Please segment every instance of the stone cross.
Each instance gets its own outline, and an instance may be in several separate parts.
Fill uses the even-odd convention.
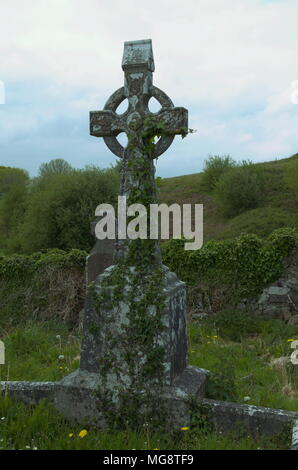
[[[156,202],[155,174],[154,160],[167,150],[173,141],[176,134],[186,134],[188,125],[188,111],[182,107],[175,107],[169,97],[162,91],[153,85],[154,64],[151,40],[140,40],[142,41],[125,42],[122,66],[125,76],[124,85],[112,94],[106,103],[103,111],[90,111],[90,134],[97,137],[102,137],[110,150],[116,155],[122,159],[122,173],[120,195],[127,197],[127,202],[135,202],[142,203],[146,206]],[[150,146],[150,140],[158,130],[154,129],[154,123],[150,133],[150,122],[163,123],[162,135],[156,144]],[[161,107],[159,113],[151,113],[147,105],[152,96],[160,103]],[[128,135],[128,145],[125,149],[117,140],[117,135],[124,132]],[[117,108],[126,98],[128,102],[128,110],[122,114],[117,114]],[[129,242],[118,241],[118,256],[125,251],[125,247]],[[159,251],[158,242],[152,244],[153,255],[159,257]],[[146,191],[146,184],[151,189],[143,202],[142,197]],[[140,194],[137,199],[133,198],[133,194]]]
[[[115,265],[108,268],[97,277],[87,298],[83,329],[80,369],[63,380],[60,394],[57,400],[58,408],[71,418],[76,416],[101,419],[100,405],[104,416],[104,411],[116,405],[116,414],[121,415],[127,407],[127,399],[134,406],[143,398],[155,393],[155,403],[168,402],[167,409],[182,397],[186,399],[189,393],[203,395],[207,376],[200,370],[187,365],[186,300],[185,285],[162,264],[159,249],[159,240],[118,240],[118,255]],[[156,202],[156,194],[154,160],[168,148],[177,134],[186,135],[188,123],[188,114],[185,108],[175,107],[167,95],[152,84],[154,65],[151,40],[125,42],[122,64],[125,76],[125,84],[108,99],[103,111],[91,111],[90,116],[90,134],[98,137],[102,137],[111,151],[122,159],[122,169],[120,194],[127,197],[127,204],[140,203],[147,207]],[[155,97],[162,107],[158,113],[151,113],[147,107],[151,97]],[[128,144],[125,149],[117,140],[117,134],[125,132],[128,138]],[[122,114],[117,114],[117,108],[126,98],[128,102],[128,110]],[[186,423],[187,419],[181,407],[180,423]],[[96,401],[92,396],[95,390],[100,403],[99,408],[94,405]],[[74,395],[81,394],[82,407]],[[161,138],[154,144],[154,139],[158,134]],[[76,412],[72,404],[75,400],[77,404]]]
[[[186,294],[185,284],[161,262],[158,240],[143,239],[119,240],[119,255],[115,263],[95,278],[89,287],[84,310],[83,333],[80,367],[57,383],[10,384],[10,392],[23,396],[27,395],[27,389],[38,398],[48,395],[52,396],[55,407],[67,417],[83,424],[106,426],[120,421],[126,426],[137,418],[140,425],[156,418],[159,424],[168,423],[168,418],[175,427],[188,426],[190,418],[189,396],[204,396],[206,384],[206,373],[201,369],[188,365],[187,361]],[[147,206],[157,201],[154,174],[154,160],[170,146],[176,134],[186,134],[188,122],[186,108],[176,108],[166,94],[151,84],[154,67],[151,40],[125,42],[122,65],[125,75],[125,85],[114,93],[108,100],[103,111],[91,112],[90,127],[91,134],[103,138],[112,152],[122,159],[121,195],[126,196],[128,205],[138,203]],[[149,113],[148,104],[150,97],[155,97],[162,107],[158,113]],[[128,145],[124,149],[117,140],[117,135],[124,131],[128,137]],[[128,99],[128,110],[122,114],[117,114],[117,108],[124,99]],[[89,281],[96,271],[95,265],[88,274]],[[155,136],[160,136],[159,142],[154,143]]]

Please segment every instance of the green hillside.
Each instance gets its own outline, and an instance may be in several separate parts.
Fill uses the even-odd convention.
[[[245,211],[233,217],[224,216],[212,193],[206,189],[203,183],[203,173],[199,173],[171,178],[157,178],[160,196],[160,201],[168,204],[177,203],[181,204],[191,203],[204,204],[204,241],[212,239],[225,239],[245,233],[254,233],[261,236],[266,236],[275,229],[287,226],[298,228],[298,153],[289,158],[253,165],[263,171],[264,179],[264,197],[259,207]]]

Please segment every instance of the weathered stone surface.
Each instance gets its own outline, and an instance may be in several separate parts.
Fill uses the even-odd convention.
[[[2,381],[0,384],[0,390],[3,397],[7,394],[13,399],[17,400],[22,401],[27,404],[34,404],[38,403],[41,399],[47,399],[51,400],[54,395],[56,383],[54,382],[37,382],[15,381]]]
[[[208,399],[203,399],[201,403],[205,406],[204,411],[209,419],[214,425],[216,430],[224,433],[238,429],[247,433],[252,436],[265,435],[273,435],[283,431],[285,425],[290,424],[294,424],[298,417],[298,412],[292,412],[279,409],[275,409],[227,402]]]
[[[101,402],[98,396],[98,391],[101,386],[101,382],[99,374],[85,371],[79,369],[57,383],[54,401],[56,409],[69,419],[87,425],[95,425],[99,427],[103,427],[107,424],[101,411],[102,407]],[[169,412],[167,425],[173,429],[178,429],[183,426],[189,426],[191,414],[189,397],[194,397],[201,398],[205,396],[207,380],[207,371],[193,366],[187,366],[180,377],[176,378],[172,386],[157,387],[156,392],[160,401],[164,402],[166,408]]]
[[[88,256],[86,260],[86,282],[87,286],[97,278],[104,270],[113,264],[115,241],[113,240],[106,239],[104,240],[96,240],[96,243]]]
[[[263,435],[273,435],[283,431],[285,425],[293,425],[292,450],[298,450],[298,413],[282,410],[213,400],[204,398],[208,371],[191,366],[187,366],[180,379],[176,379],[173,386],[160,388],[160,400],[164,400],[170,412],[170,421],[168,425],[176,429],[190,424],[191,408],[189,397],[196,398],[198,408],[215,428],[219,432],[226,433],[240,429],[242,434],[254,436]],[[70,420],[86,425],[94,425],[104,428],[105,422],[100,411],[100,402],[97,395],[97,391],[99,383],[99,375],[79,369],[58,382],[0,382],[0,387],[3,397],[6,393],[13,399],[32,405],[45,398],[53,402],[57,410]]]
[[[281,278],[271,285],[263,290],[256,304],[256,309],[260,314],[274,318],[281,318],[289,322],[293,316],[297,315],[298,309],[298,248],[295,248],[287,258],[283,261],[284,269]]]
[[[195,397],[199,397],[203,398],[206,394],[206,390],[208,379],[210,373],[208,370],[189,365],[188,364],[181,374],[174,378],[173,383],[174,387],[181,389],[185,393]]]
[[[170,272],[168,268],[164,266],[165,285],[164,289],[167,305],[163,315],[163,322],[166,328],[162,333],[157,331],[157,341],[161,341],[166,346],[164,384],[171,385],[175,377],[182,373],[186,366],[187,362],[187,347],[186,324],[186,301],[185,284],[179,280],[175,274]],[[80,369],[92,372],[100,372],[100,362],[101,356],[108,344],[107,339],[118,333],[122,325],[128,324],[128,319],[129,307],[123,302],[120,307],[116,304],[114,311],[106,314],[107,324],[104,324],[106,318],[99,319],[98,313],[90,305],[86,310],[84,322],[84,336],[82,346],[81,360]],[[121,351],[121,344],[119,344],[119,366],[123,372],[130,367],[123,362],[125,351]],[[113,270],[113,265],[98,277],[98,285],[100,290],[100,282],[108,276]],[[129,286],[128,282],[124,289],[129,292],[134,290],[134,286]],[[115,321],[112,324],[110,320],[114,313]],[[136,356],[135,361],[139,360]]]
[[[100,378],[97,373],[92,373],[78,369],[61,380],[56,386],[54,401],[55,408],[64,415],[67,419],[81,423],[83,425],[96,425],[100,427],[104,427],[105,421],[100,411],[100,403],[98,402],[97,391],[99,386]]]

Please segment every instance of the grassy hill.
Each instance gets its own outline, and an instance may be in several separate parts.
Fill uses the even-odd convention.
[[[265,177],[265,193],[264,198],[260,206],[254,209],[247,210],[234,217],[228,217],[223,214],[211,193],[205,187],[203,183],[203,173],[199,173],[169,178],[158,178],[160,201],[169,204],[175,203],[184,204],[204,204],[204,241],[212,239],[224,239],[234,237],[244,233],[254,233],[261,236],[266,236],[275,229],[287,226],[298,228],[298,153],[289,158],[263,163],[255,164],[255,166],[262,169]]]

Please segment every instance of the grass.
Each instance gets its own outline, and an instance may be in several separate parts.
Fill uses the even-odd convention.
[[[280,365],[273,362],[279,357],[290,357],[292,352],[290,339],[298,339],[298,326],[288,326],[280,320],[270,320],[250,317],[236,312],[226,312],[214,318],[210,317],[202,324],[198,325],[194,323],[190,325],[190,363],[205,368],[214,373],[209,385],[209,397],[245,403],[253,405],[284,409],[298,412],[298,367],[289,363]]]
[[[211,193],[207,191],[202,182],[202,173],[198,173],[170,178],[158,178],[159,198],[161,202],[169,204],[176,203],[180,204],[195,203],[204,205],[204,240],[230,238],[235,237],[243,233],[254,233],[260,236],[266,236],[274,230],[284,226],[290,226],[298,228],[298,154],[291,157],[270,162],[255,164],[263,168],[266,188],[264,201],[258,209],[248,210],[234,217],[227,217],[222,214]]]
[[[298,327],[285,325],[282,321],[255,318],[235,312],[225,312],[201,322],[191,321],[189,329],[190,337],[190,363],[213,371],[208,392],[209,397],[296,411],[298,410],[298,386],[297,371],[281,370],[271,367],[272,360],[281,356],[289,356],[291,352],[289,339],[298,339]],[[83,427],[68,422],[52,408],[49,403],[42,402],[37,406],[26,406],[21,403],[13,403],[7,397],[0,399],[0,449],[103,449],[107,450],[120,449],[161,449],[165,450],[202,449],[287,449],[290,445],[289,435],[253,439],[238,432],[228,435],[223,435],[208,429],[195,428],[184,431],[175,431],[167,434],[158,432],[145,426],[141,429],[117,431],[111,429],[102,431],[94,428],[87,428],[88,433],[83,437],[78,436]],[[58,380],[79,366],[80,331],[69,332],[64,325],[55,323],[29,323],[9,331],[2,339],[5,341],[7,364],[1,367],[1,380]]]
[[[82,433],[82,427],[68,422],[53,409],[51,405],[45,402],[41,402],[36,407],[12,402],[7,398],[2,398],[0,402],[0,450],[116,450],[221,450],[288,449],[290,445],[289,435],[285,434],[271,438],[266,437],[256,440],[251,437],[244,437],[238,432],[228,435],[224,435],[200,429],[179,430],[169,434],[160,434],[145,427],[140,430],[125,430],[121,431],[109,430],[101,431],[92,427],[86,429],[87,433]]]
[[[24,326],[18,326],[5,335],[1,334],[1,338],[5,343],[7,360],[5,365],[0,367],[0,372],[1,380],[15,380],[54,381],[59,380],[65,375],[76,369],[79,365],[79,353],[80,339],[78,333],[74,334],[70,333],[64,325],[52,322],[38,323],[27,322]]]

